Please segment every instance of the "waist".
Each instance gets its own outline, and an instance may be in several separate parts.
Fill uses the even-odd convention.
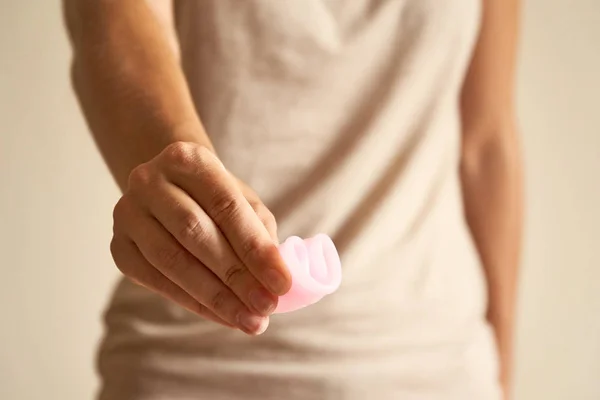
[[[442,247],[430,247],[415,244],[410,250],[397,249],[380,254],[369,263],[359,265],[349,260],[345,265],[344,280],[338,291],[318,303],[296,312],[271,316],[270,326],[266,334],[249,342],[243,334],[230,331],[211,322],[205,321],[150,292],[127,281],[122,281],[115,294],[107,318],[109,326],[130,326],[129,332],[145,336],[155,335],[155,339],[178,337],[194,346],[199,346],[209,351],[246,351],[241,348],[248,345],[252,352],[278,352],[285,355],[304,354],[327,355],[334,357],[385,357],[385,353],[391,350],[401,353],[407,349],[434,349],[438,347],[456,346],[468,341],[473,331],[484,322],[486,299],[485,283],[478,263],[466,244],[460,256],[449,257]]]

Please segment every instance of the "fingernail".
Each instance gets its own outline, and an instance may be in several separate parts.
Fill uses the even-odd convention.
[[[274,269],[272,269],[265,272],[265,279],[267,284],[272,292],[277,295],[283,295],[287,288],[287,281],[282,273]]]
[[[262,289],[255,289],[250,292],[249,297],[251,303],[254,308],[258,311],[262,313],[269,314],[273,312],[276,307],[276,303],[271,296]]]
[[[251,314],[247,312],[241,312],[238,317],[238,321],[243,328],[250,333],[257,335],[264,333],[264,332],[268,326],[268,318],[255,315]]]

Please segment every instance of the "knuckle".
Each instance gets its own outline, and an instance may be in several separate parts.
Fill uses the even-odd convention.
[[[129,176],[128,183],[128,188],[133,191],[142,189],[147,187],[153,183],[154,179],[152,171],[150,166],[147,162],[139,165],[132,170]]]
[[[256,259],[261,252],[263,247],[262,243],[259,239],[255,237],[251,237],[243,243],[242,247],[243,257],[244,260],[251,260]]]
[[[213,175],[215,171],[224,168],[223,165],[216,155],[208,147],[204,146],[196,146],[194,150],[197,163],[204,172],[210,174],[208,175]]]
[[[226,268],[224,275],[224,282],[227,286],[231,287],[235,285],[236,283],[240,281],[244,275],[246,270],[242,265],[236,264]]]
[[[182,217],[180,225],[179,234],[181,239],[187,241],[201,242],[205,241],[208,234],[205,227],[202,222],[201,218],[196,215],[190,214]]]
[[[179,173],[183,173],[200,170],[205,171],[209,171],[218,165],[218,158],[207,147],[198,145],[194,143],[184,142],[175,142],[166,147],[161,154],[161,158],[165,168],[173,172]]]
[[[217,311],[221,311],[225,309],[227,303],[228,297],[229,299],[228,293],[224,290],[219,290],[213,295],[211,297],[208,304],[211,309]]]
[[[177,165],[182,166],[187,166],[191,164],[196,157],[196,152],[195,145],[191,143],[179,141],[171,144],[167,146],[163,152],[163,154],[169,164]]]
[[[238,203],[234,197],[230,196],[222,195],[220,196],[215,196],[210,207],[212,211],[213,218],[217,223],[222,222],[230,220],[235,214],[238,209]]]
[[[196,301],[190,301],[188,305],[187,306],[190,311],[200,316],[204,317],[209,313],[207,308],[203,305]]]
[[[156,251],[157,262],[164,268],[167,270],[174,270],[184,268],[187,266],[186,259],[184,251],[178,248],[174,247],[159,247]]]
[[[196,152],[198,156],[201,160],[210,161],[214,160],[216,158],[214,154],[210,149],[205,146],[197,146],[196,148]]]

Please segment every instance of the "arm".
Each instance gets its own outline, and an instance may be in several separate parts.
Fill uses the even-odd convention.
[[[463,126],[463,138],[461,171],[466,217],[482,261],[489,289],[489,301],[488,318],[495,331],[499,348],[501,367],[501,380],[506,392],[510,392],[510,384],[512,360],[515,298],[522,226],[522,170],[513,102],[518,15],[518,0],[483,0],[482,28],[462,92],[461,107]]]
[[[65,18],[73,49],[72,76],[73,86],[93,136],[104,158],[122,190],[126,190],[129,173],[137,166],[159,154],[167,145],[179,141],[197,143],[212,149],[211,144],[195,112],[194,107],[165,26],[159,22],[146,1],[130,0],[96,0],[92,1],[64,0]]]
[[[124,194],[115,207],[111,252],[117,266],[130,279],[199,315],[227,326],[236,327],[250,334],[263,333],[268,323],[268,317],[277,306],[277,296],[286,293],[291,285],[291,278],[274,242],[276,236],[274,218],[254,193],[230,174],[219,161],[196,113],[185,81],[167,32],[144,0],[64,0],[64,9],[74,53],[72,73],[74,87],[88,124],[103,156]]]

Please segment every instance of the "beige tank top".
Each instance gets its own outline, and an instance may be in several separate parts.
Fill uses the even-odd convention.
[[[323,231],[332,237],[341,254],[344,277],[339,291],[315,305],[293,313],[273,316],[267,333],[256,339],[214,328],[199,329],[194,351],[210,355],[211,380],[235,371],[298,379],[324,374],[363,377],[371,370],[374,375],[407,373],[428,376],[443,368],[456,367],[456,353],[466,350],[484,322],[486,292],[481,266],[464,218],[459,177],[460,140],[459,95],[479,26],[480,0],[178,0],[174,6],[182,63],[198,112],[225,166],[254,189],[277,217],[280,239],[293,235],[307,237]]]
[[[356,320],[399,339],[402,335],[412,340],[430,340],[416,322],[457,323],[481,314],[484,300],[477,258],[464,220],[458,174],[461,131],[458,108],[459,94],[478,28],[479,0],[221,0],[217,1],[178,1],[175,12],[183,65],[200,116],[224,164],[241,179],[253,187],[276,216],[281,240],[290,235],[309,236],[322,231],[332,236],[340,251],[344,269],[344,282],[340,291],[318,307],[306,311],[305,316],[315,319],[322,311],[331,325]],[[437,329],[429,335],[448,336]],[[291,315],[277,319],[297,319]],[[370,326],[366,320],[379,322]]]

